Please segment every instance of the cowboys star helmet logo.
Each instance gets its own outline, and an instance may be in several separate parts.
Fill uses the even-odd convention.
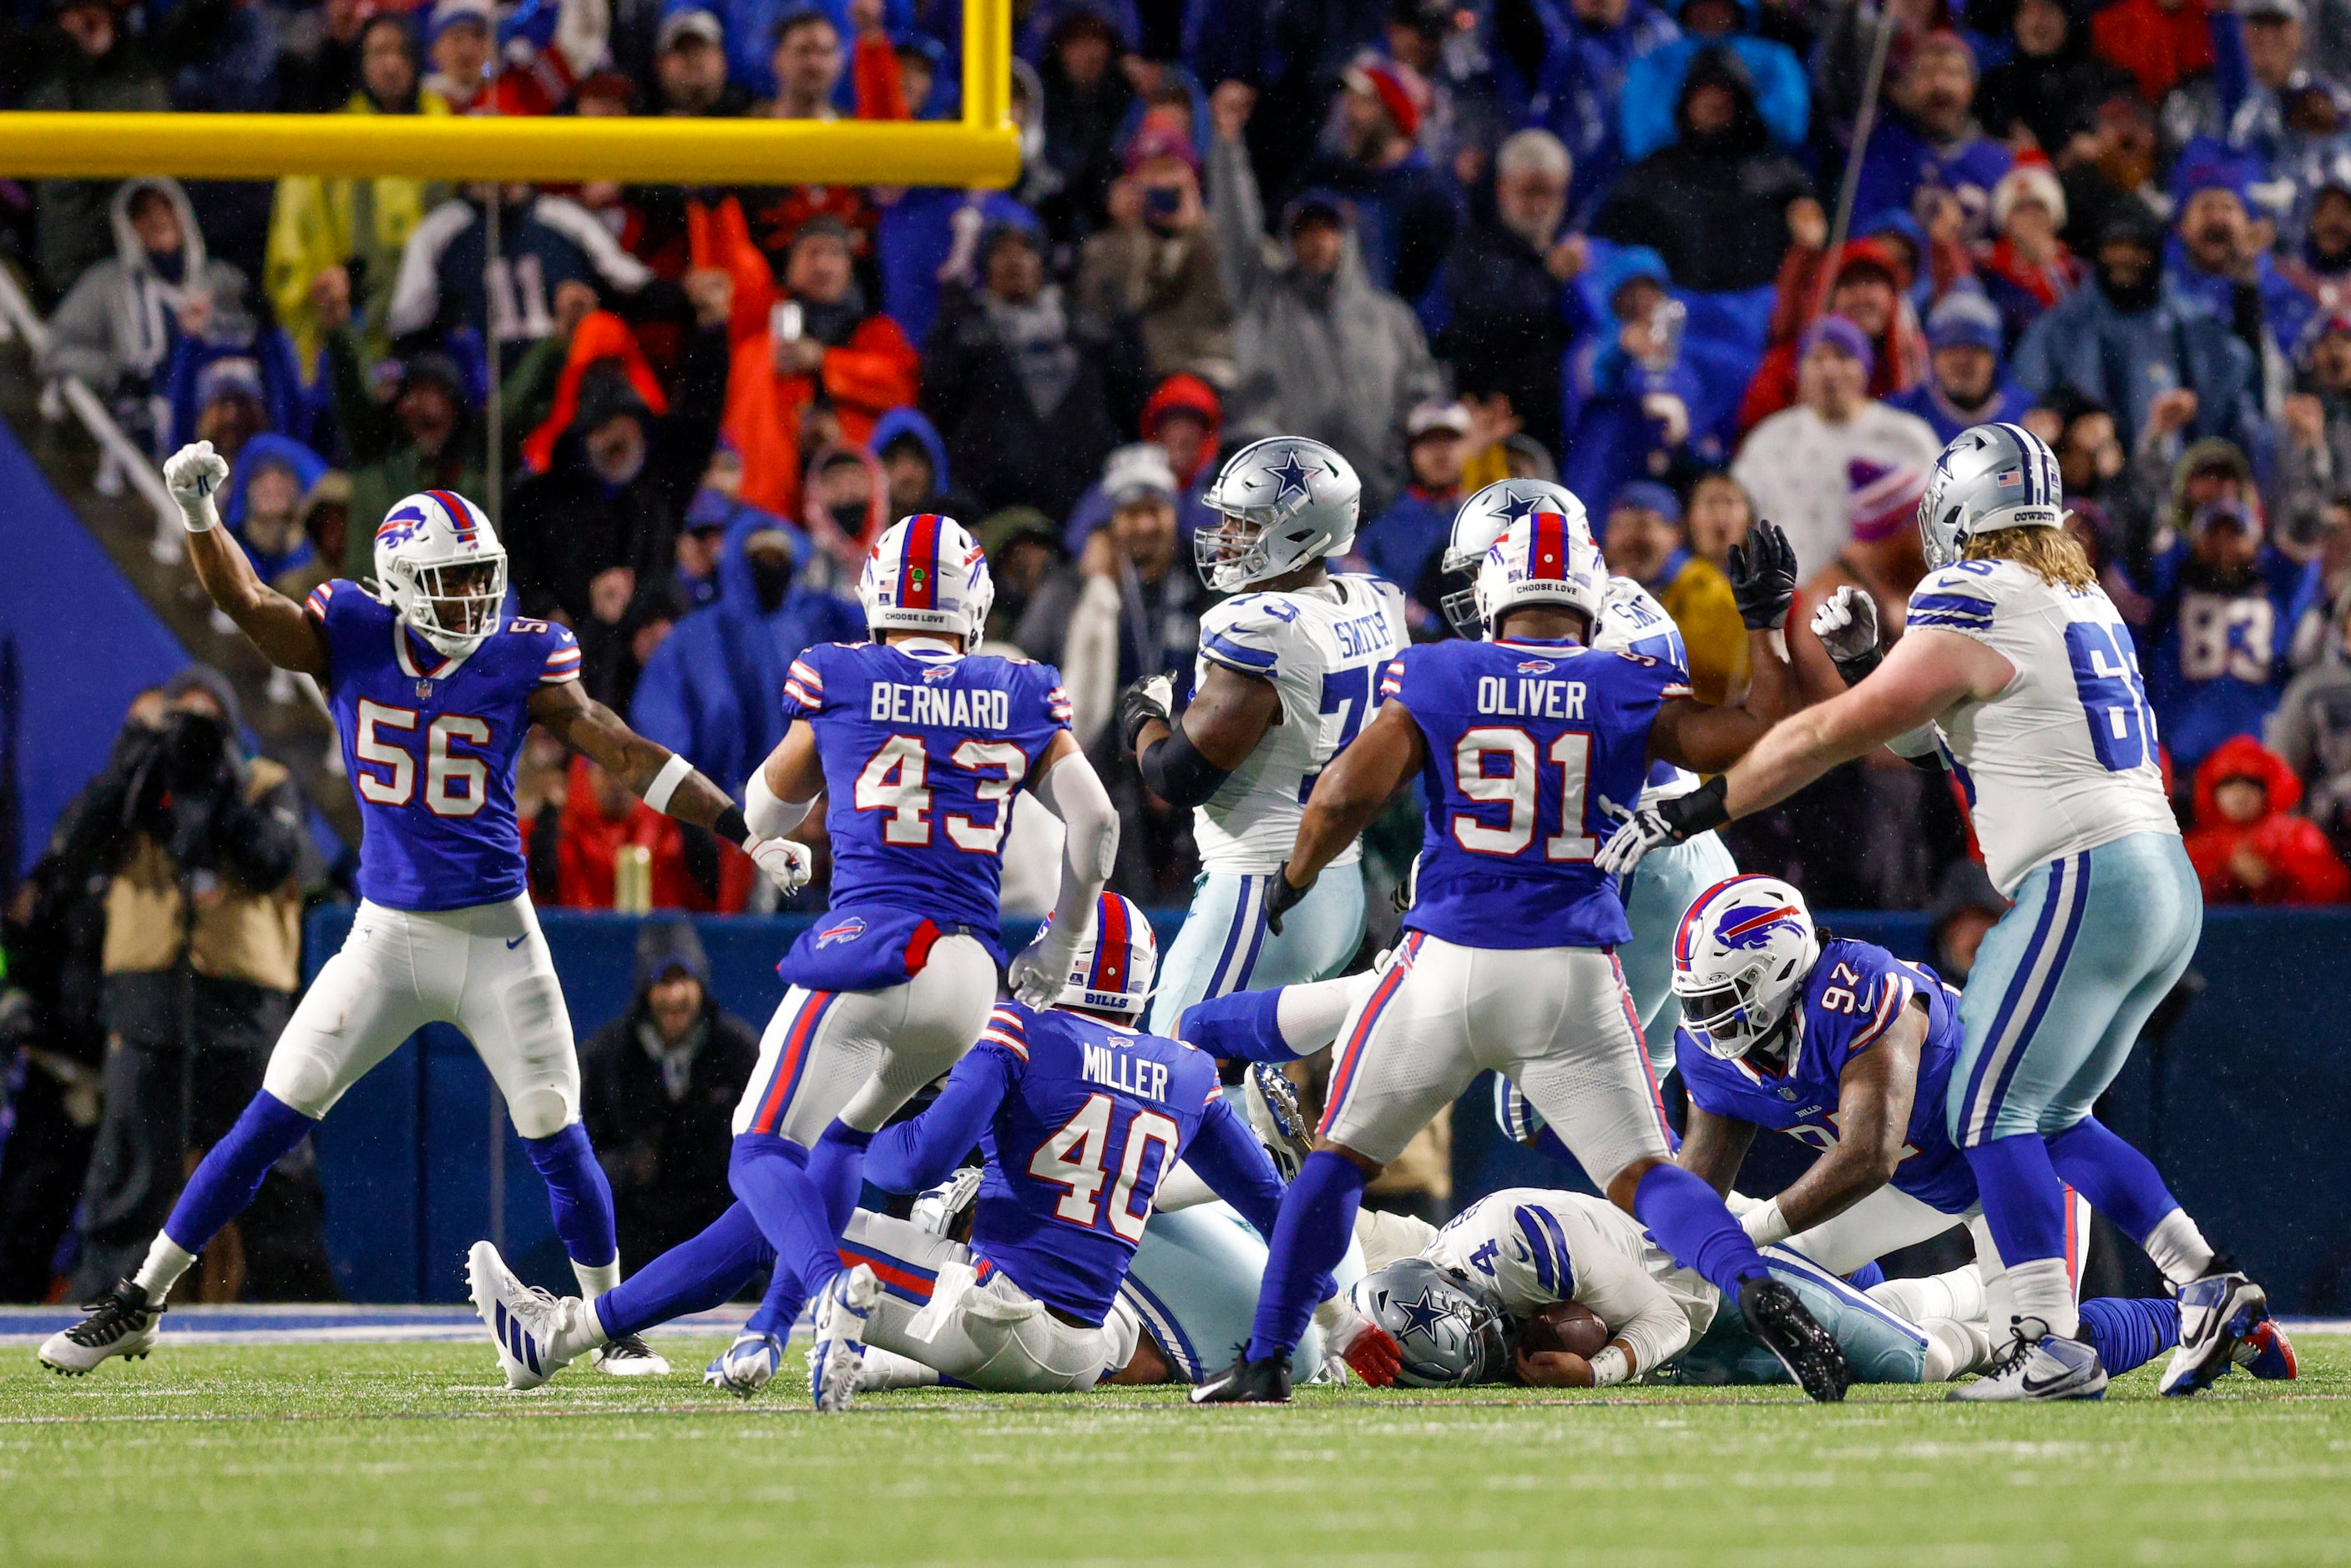
[[[1416,1333],[1434,1345],[1437,1342],[1437,1329],[1454,1315],[1451,1306],[1436,1301],[1433,1289],[1425,1289],[1416,1301],[1409,1301],[1399,1296],[1395,1299],[1395,1304],[1405,1315],[1405,1321],[1397,1336],[1399,1341],[1408,1343]]]
[[[1289,501],[1294,493],[1301,501],[1311,496],[1309,485],[1314,470],[1301,461],[1299,453],[1294,449],[1285,455],[1283,464],[1267,471],[1268,480],[1279,481],[1276,505]]]

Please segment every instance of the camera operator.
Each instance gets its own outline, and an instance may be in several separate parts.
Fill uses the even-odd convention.
[[[172,679],[153,727],[129,726],[107,771],[87,789],[56,853],[69,874],[105,879],[100,997],[105,1030],[104,1101],[78,1213],[81,1248],[72,1280],[78,1297],[94,1298],[134,1267],[203,1149],[225,1134],[259,1085],[268,1049],[287,1020],[299,980],[299,893],[294,877],[303,843],[302,798],[283,767],[244,753],[234,692],[217,673],[198,665]],[[336,1295],[324,1246],[321,1197],[308,1143],[273,1169],[254,1206],[204,1258],[204,1298],[320,1299]]]

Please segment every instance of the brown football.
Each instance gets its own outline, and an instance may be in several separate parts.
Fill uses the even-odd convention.
[[[1589,1359],[1605,1347],[1610,1336],[1606,1323],[1599,1315],[1579,1302],[1564,1301],[1543,1306],[1529,1320],[1520,1343],[1527,1352],[1566,1351]]]

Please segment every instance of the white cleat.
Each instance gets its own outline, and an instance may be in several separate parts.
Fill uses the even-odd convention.
[[[1946,1396],[1951,1402],[2013,1402],[2102,1399],[2109,1380],[2095,1347],[2082,1342],[2047,1333],[2046,1323],[2036,1317],[2016,1320],[2016,1333],[2001,1354],[1976,1382],[1954,1389]]]
[[[470,1294],[478,1316],[492,1333],[499,1365],[510,1388],[523,1390],[541,1385],[576,1357],[580,1347],[565,1348],[569,1301],[559,1300],[542,1289],[527,1287],[507,1268],[496,1248],[487,1240],[476,1242],[468,1252],[466,1272]]]
[[[88,1375],[108,1358],[141,1359],[151,1354],[160,1340],[159,1318],[167,1309],[161,1304],[150,1305],[144,1289],[128,1279],[120,1281],[105,1297],[82,1305],[88,1315],[81,1322],[50,1336],[37,1352],[40,1364],[68,1377]]]
[[[839,1414],[850,1408],[862,1383],[864,1331],[872,1310],[881,1300],[882,1287],[870,1267],[861,1263],[838,1273],[822,1296],[815,1320],[816,1338],[809,1361],[813,1405],[820,1413]]]
[[[774,1334],[746,1332],[738,1336],[726,1351],[707,1364],[702,1377],[706,1385],[726,1390],[747,1401],[763,1390],[779,1370],[784,1343]]]
[[[613,1340],[589,1353],[590,1363],[607,1375],[622,1377],[659,1376],[668,1375],[672,1369],[666,1359],[653,1350],[640,1334],[628,1334]]]
[[[2229,1371],[2237,1344],[2269,1317],[2264,1290],[2241,1272],[2229,1271],[2205,1275],[2179,1288],[2180,1324],[2179,1343],[2158,1382],[2159,1393],[2170,1396],[2194,1396]]]

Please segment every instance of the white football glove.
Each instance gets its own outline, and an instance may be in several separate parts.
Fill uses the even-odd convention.
[[[1623,877],[1630,873],[1650,850],[1677,841],[1676,831],[1654,808],[1630,811],[1602,797],[1598,801],[1605,814],[1616,820],[1620,824],[1596,855],[1593,862],[1599,871]]]
[[[162,473],[166,486],[180,509],[185,528],[190,533],[208,531],[221,521],[214,497],[225,486],[230,473],[230,464],[216,453],[209,440],[183,446],[164,462]]]
[[[745,843],[745,851],[774,884],[787,896],[798,894],[809,884],[813,875],[813,853],[806,845],[785,838],[754,838]]]
[[[1820,603],[1812,619],[1811,630],[1839,664],[1866,657],[1877,649],[1880,635],[1877,610],[1871,594],[1851,584],[1842,586]]]
[[[1048,927],[1012,961],[1008,973],[1008,984],[1015,998],[1034,1010],[1050,1007],[1059,998],[1067,982],[1075,956],[1078,939],[1068,938],[1057,927]]]

